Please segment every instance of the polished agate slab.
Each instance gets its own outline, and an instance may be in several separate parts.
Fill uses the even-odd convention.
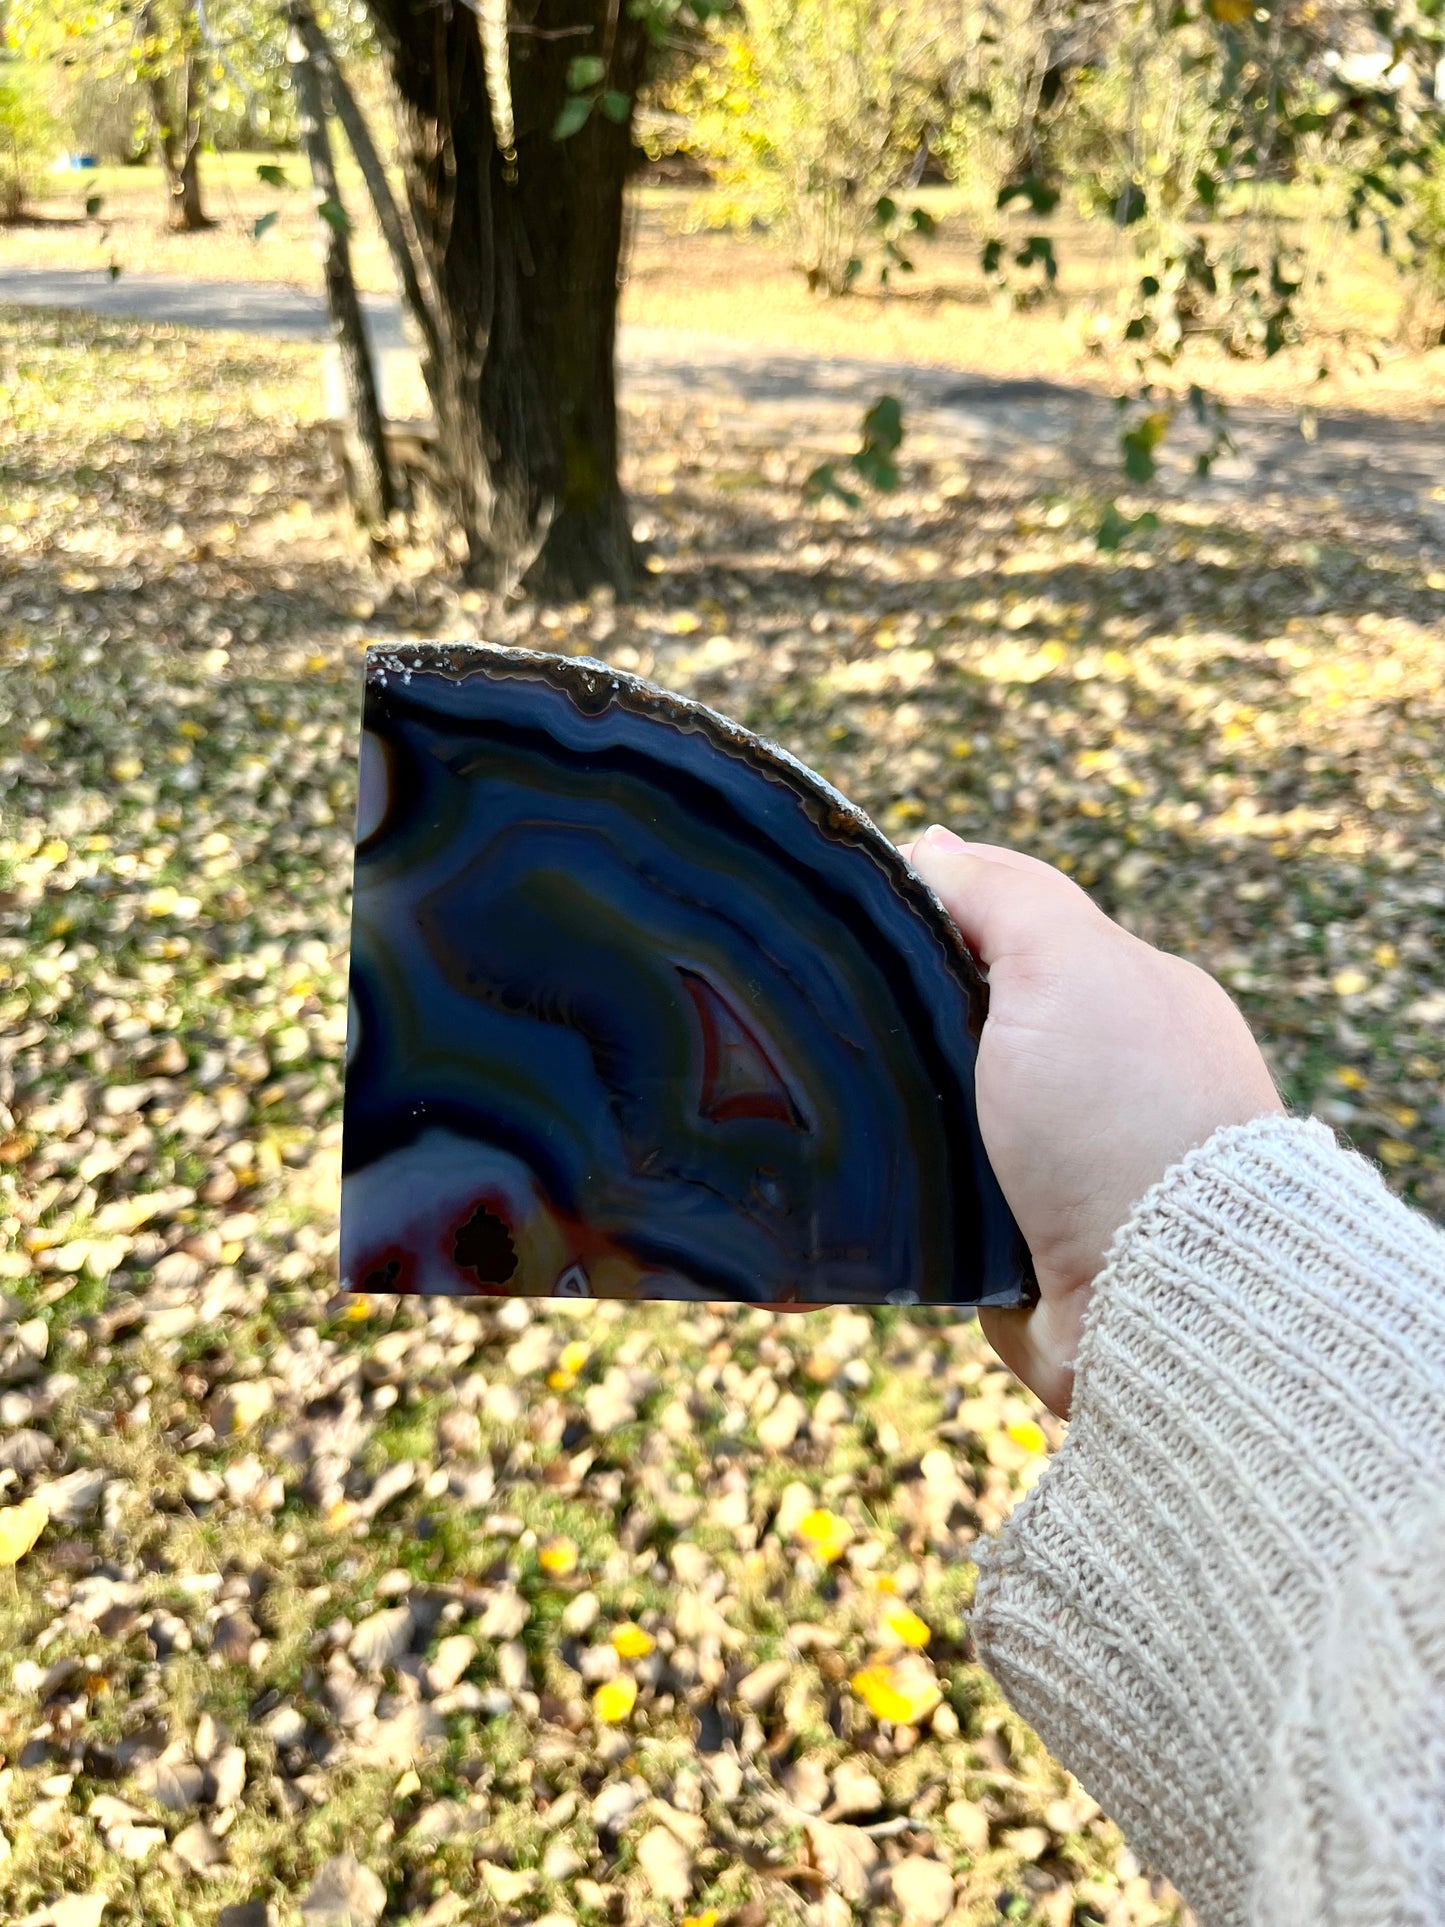
[[[1029,1255],[983,1151],[974,1104],[974,1064],[988,997],[985,980],[938,901],[859,810],[796,760],[716,713],[595,662],[485,646],[404,645],[368,651],[360,766],[343,1151],[341,1282],[349,1291],[737,1301],[768,1305],[882,1304],[1015,1305],[1037,1296]]]

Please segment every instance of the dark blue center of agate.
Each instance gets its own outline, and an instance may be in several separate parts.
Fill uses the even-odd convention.
[[[347,1271],[348,1217],[367,1225],[351,1257],[371,1267],[353,1289],[404,1289],[409,1252],[386,1254],[375,1193],[350,1214],[372,1174],[401,1169],[397,1155],[442,1133],[453,1150],[431,1221],[425,1209],[426,1166],[405,1165],[409,1233],[450,1256],[462,1290],[586,1291],[596,1250],[638,1268],[637,1296],[677,1293],[766,1302],[1017,1302],[1027,1260],[978,1140],[971,1077],[984,1004],[980,981],[919,885],[884,841],[775,756],[684,704],[609,685],[593,666],[467,650],[433,671],[424,649],[396,652],[410,673],[370,668],[364,727],[387,748],[388,788],[380,824],[357,851],[351,990],[360,1034],[347,1072],[342,1271]],[[466,1143],[513,1159],[562,1230],[540,1247],[496,1186],[465,1197]]]

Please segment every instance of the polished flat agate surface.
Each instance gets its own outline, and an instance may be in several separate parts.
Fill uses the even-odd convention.
[[[368,651],[360,766],[343,1149],[341,1284],[350,1291],[733,1301],[802,1307],[831,1304],[1019,1305],[1037,1297],[1030,1258],[982,1148],[972,1092],[987,984],[937,900],[863,814],[796,760],[716,713],[595,662],[479,645],[409,645]]]

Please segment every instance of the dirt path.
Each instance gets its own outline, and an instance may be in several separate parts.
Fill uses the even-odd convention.
[[[712,404],[722,412],[770,410],[789,437],[833,454],[880,392],[896,393],[905,406],[910,449],[1024,466],[1061,485],[1087,478],[1106,488],[1118,482],[1118,413],[1107,394],[1045,380],[994,379],[985,374],[856,358],[809,358],[703,336],[625,326],[620,336],[624,394],[633,403],[662,406],[683,397]],[[1403,550],[1418,552],[1445,544],[1445,425],[1356,410],[1320,414],[1313,440],[1306,440],[1293,411],[1239,406],[1230,416],[1237,452],[1220,460],[1206,482],[1192,474],[1199,434],[1179,429],[1162,457],[1159,487],[1168,495],[1188,491],[1203,501],[1245,498],[1348,511],[1397,525],[1393,534]],[[0,301],[322,343],[330,331],[321,297],[284,285],[128,276],[112,281],[99,271],[0,268]],[[416,391],[416,361],[396,300],[366,295],[363,302],[388,392]]]

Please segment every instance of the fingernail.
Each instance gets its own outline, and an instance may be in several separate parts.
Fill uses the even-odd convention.
[[[936,848],[944,849],[967,850],[968,846],[964,840],[945,826],[936,823],[929,826],[919,840],[920,843],[929,842]]]

